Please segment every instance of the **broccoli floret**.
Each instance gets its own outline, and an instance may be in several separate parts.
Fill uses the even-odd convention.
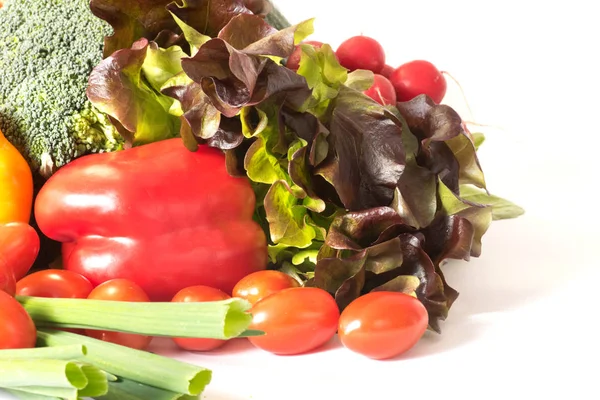
[[[57,168],[84,154],[121,149],[123,140],[106,115],[95,109],[87,99],[85,92],[91,71],[102,59],[103,41],[105,36],[112,34],[112,27],[91,13],[88,0],[4,0],[4,7],[0,8],[0,128],[8,139],[28,158],[33,169],[47,176]]]

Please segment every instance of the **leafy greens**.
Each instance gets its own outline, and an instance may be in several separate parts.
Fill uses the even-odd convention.
[[[445,280],[441,267],[447,259],[467,259],[481,255],[481,241],[492,220],[513,218],[524,213],[521,208],[488,192],[476,149],[485,140],[481,134],[472,135],[465,127],[459,115],[448,105],[439,105],[423,95],[393,107],[383,107],[361,92],[370,86],[374,75],[366,71],[349,72],[341,66],[327,43],[318,49],[300,43],[313,32],[312,19],[277,31],[260,14],[254,14],[241,0],[185,0],[181,3],[152,0],[129,1],[92,0],[92,10],[113,25],[116,33],[106,39],[107,58],[91,74],[88,95],[93,104],[119,122],[130,135],[132,146],[179,135],[192,152],[201,144],[219,148],[225,152],[229,173],[247,177],[253,184],[257,200],[254,218],[263,227],[269,243],[270,267],[283,270],[310,286],[321,287],[333,295],[341,310],[360,295],[371,291],[388,290],[413,294],[428,308],[430,329],[440,332],[439,321],[445,319],[458,294]],[[297,45],[303,50],[297,73],[286,68],[283,63]],[[253,10],[267,9],[255,4]]]

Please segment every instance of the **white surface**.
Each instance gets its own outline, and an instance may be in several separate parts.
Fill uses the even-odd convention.
[[[397,360],[373,362],[343,349],[336,341],[315,354],[291,357],[274,356],[251,348],[246,341],[236,340],[215,353],[200,355],[178,352],[166,340],[156,341],[153,346],[161,353],[213,369],[213,379],[202,398],[208,400],[407,399],[485,399],[598,398],[594,362],[600,354],[597,337],[596,294],[600,279],[600,269],[591,253],[599,243],[597,200],[592,191],[597,181],[598,159],[598,114],[600,83],[597,53],[600,34],[592,1],[560,2],[524,1],[483,2],[479,1],[403,1],[377,0],[350,2],[315,0],[277,0],[278,7],[294,22],[317,16],[315,38],[336,46],[345,38],[362,33],[382,41],[392,65],[418,58],[428,59],[460,81],[474,114],[469,117],[454,84],[450,84],[449,102],[466,118],[503,129],[480,128],[488,137],[481,149],[481,162],[491,191],[523,205],[528,214],[516,220],[495,222],[484,238],[483,256],[470,262],[453,262],[446,267],[447,279],[461,294],[442,327],[443,335],[427,334],[415,348]]]

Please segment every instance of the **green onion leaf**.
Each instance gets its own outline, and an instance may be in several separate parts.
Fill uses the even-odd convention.
[[[25,393],[29,395],[34,395],[59,399],[78,400],[78,390],[75,388],[57,387],[35,386],[26,386],[22,387],[13,387],[9,389],[15,390],[21,393]]]
[[[15,360],[0,360],[0,372],[2,387],[16,387],[33,385],[38,386],[57,387],[83,389],[89,383],[84,372],[77,363],[70,361],[49,359],[45,360],[32,359],[22,360],[17,359]]]
[[[103,370],[123,378],[128,379],[169,391],[191,395],[199,395],[212,378],[212,371],[204,368],[147,352],[133,349],[123,346],[63,331],[57,331],[50,329],[40,328],[37,333],[39,345],[48,346],[59,346],[76,343],[84,345],[89,352],[79,360],[94,365]]]
[[[14,389],[7,388],[3,390],[5,390],[12,395],[20,400],[61,400],[60,398],[53,396],[48,396],[36,394]]]
[[[38,327],[100,329],[153,336],[212,338],[225,340],[241,336],[250,324],[252,316],[247,312],[252,305],[244,299],[230,299],[221,301],[180,303],[160,302],[150,303],[81,299],[46,298],[19,296],[17,298],[30,315]]]
[[[169,391],[146,385],[126,379],[121,379],[116,382],[110,382],[108,392],[106,395],[96,398],[96,400],[146,400],[150,399],[155,400],[192,400],[197,399],[197,396],[192,396],[185,394]]]
[[[75,359],[85,355],[87,351],[84,345],[66,345],[64,346],[50,347],[26,349],[6,350],[0,350],[0,360],[31,359],[44,359],[67,360]]]

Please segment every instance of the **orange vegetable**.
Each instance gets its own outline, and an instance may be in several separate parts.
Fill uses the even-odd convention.
[[[12,284],[13,280],[22,278],[32,266],[39,252],[40,242],[36,231],[28,225],[31,215],[33,196],[33,180],[30,168],[26,161],[13,145],[8,141],[0,130],[0,268],[3,272],[0,280],[6,283],[0,285],[5,290],[12,292]]]
[[[12,222],[29,222],[31,212],[33,195],[33,181],[31,171],[26,161],[13,145],[8,141],[0,130],[0,225]]]

